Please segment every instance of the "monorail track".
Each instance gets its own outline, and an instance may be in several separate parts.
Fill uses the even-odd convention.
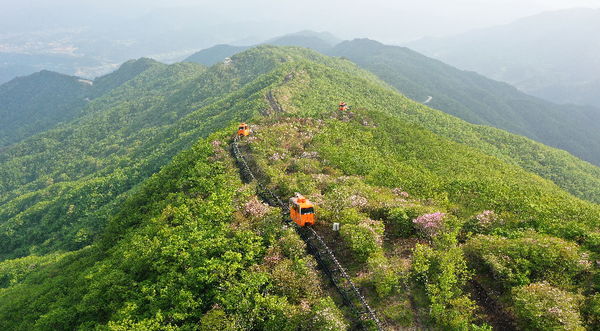
[[[370,329],[369,324],[373,324],[380,331],[382,330],[375,311],[369,306],[366,300],[355,285],[346,271],[335,257],[332,251],[326,244],[321,236],[310,226],[301,227],[287,218],[286,222],[293,224],[295,229],[306,244],[309,251],[315,258],[324,272],[330,279],[341,295],[345,304],[349,307],[356,320],[359,327],[366,330]],[[260,183],[252,172],[241,152],[238,145],[239,139],[237,135],[232,145],[232,149],[243,178],[249,182],[256,181],[258,188],[258,195],[271,206],[281,208],[283,216],[289,215],[289,208],[288,204],[283,202],[277,195]]]

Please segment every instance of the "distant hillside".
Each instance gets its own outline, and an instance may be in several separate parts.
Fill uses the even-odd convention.
[[[86,103],[84,95],[92,88],[90,84],[80,81],[76,77],[68,76],[48,71],[42,71],[25,77],[20,77],[0,86],[0,148],[21,140],[35,134],[49,129],[61,121],[70,120]]]
[[[136,77],[148,69],[155,66],[164,66],[164,64],[148,58],[143,58],[136,60],[130,60],[125,62],[115,71],[109,74],[94,79],[93,84],[93,88],[91,92],[91,97],[94,98],[101,96],[120,86],[126,82]]]
[[[36,134],[53,128],[56,124],[73,120],[90,100],[100,96],[118,87],[127,81],[134,78],[151,66],[160,65],[154,60],[142,59],[137,61],[131,60],[122,65],[117,71],[97,79],[93,82],[49,71],[43,71],[24,77],[20,77],[0,86],[0,139],[0,148],[4,147]]]
[[[582,8],[547,12],[518,20],[512,24],[477,30],[446,38],[427,38],[405,45],[412,49],[461,69],[475,71],[492,79],[506,82],[529,94],[558,103],[590,104],[600,107],[600,39],[597,34],[600,29],[600,9],[586,9]]]
[[[284,36],[271,41],[264,43],[280,46],[299,46],[309,48],[318,52],[323,53],[330,49],[333,46],[318,37],[314,36],[290,35],[288,36]]]
[[[375,74],[409,98],[463,119],[471,123],[493,126],[517,134],[522,135],[550,146],[566,150],[577,157],[600,166],[600,109],[592,106],[558,105],[526,94],[509,85],[488,79],[475,73],[462,71],[405,48],[385,45],[367,38],[341,42],[334,47],[326,47],[326,41],[319,41],[321,53],[332,56],[343,56]],[[235,54],[245,48],[226,45],[219,45],[199,52],[190,57],[195,62],[211,65]],[[288,36],[270,40],[274,43],[300,45],[307,47],[314,38],[308,39],[302,36]]]
[[[181,62],[194,62],[206,65],[211,66],[220,61],[222,61],[226,58],[250,48],[250,46],[236,46],[226,45],[216,45],[212,47],[199,51],[191,55]]]
[[[325,53],[333,46],[341,41],[341,40],[326,32],[319,33],[308,30],[271,39],[260,44],[267,44],[281,46],[299,46],[312,49],[321,53]],[[195,62],[210,66],[226,58],[250,48],[254,46],[243,46],[217,45],[212,47],[199,51],[184,59],[183,62]]]
[[[563,149],[580,158],[600,166],[600,108],[589,106],[559,105],[530,96],[507,84],[491,80],[473,72],[462,71],[403,47],[389,46],[367,39],[341,42],[326,54],[334,56],[344,56],[375,74],[402,93],[415,101],[427,102],[427,106],[438,109],[474,124],[482,124],[491,126],[524,136],[553,147]]]

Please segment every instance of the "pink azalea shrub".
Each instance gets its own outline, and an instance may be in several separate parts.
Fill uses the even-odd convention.
[[[437,212],[435,213],[422,215],[413,220],[415,227],[421,232],[428,237],[432,238],[438,235],[442,227],[446,213]]]

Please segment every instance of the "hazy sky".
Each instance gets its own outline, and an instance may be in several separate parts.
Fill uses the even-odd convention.
[[[579,7],[600,8],[600,0],[296,0],[290,1],[280,0],[75,0],[0,0],[0,20],[18,16],[21,22],[49,19],[49,24],[69,20],[57,17],[58,13],[64,13],[64,17],[79,22],[93,21],[94,16],[107,15],[130,18],[138,18],[149,14],[160,17],[161,12],[157,8],[189,7],[186,13],[188,19],[198,12],[198,19],[217,23],[222,20],[231,23],[249,21],[272,22],[274,36],[306,29],[318,31],[328,31],[343,39],[366,37],[391,44],[396,44],[417,39],[426,36],[436,36],[441,37],[464,32],[474,29],[509,23],[519,18],[536,14],[544,11]],[[0,35],[8,29],[7,25],[0,25]]]

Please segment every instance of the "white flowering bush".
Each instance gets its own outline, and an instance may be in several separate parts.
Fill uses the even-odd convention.
[[[312,330],[326,331],[330,331],[347,330],[348,326],[345,321],[344,317],[336,306],[331,297],[327,296],[320,300],[319,304],[314,308],[315,316],[312,322],[313,326]]]
[[[252,196],[249,200],[244,206],[244,210],[243,211],[245,215],[249,217],[260,218],[264,216],[268,213],[270,209],[268,205],[268,204],[260,202],[256,196]]]
[[[463,232],[470,232],[473,234],[489,234],[494,229],[505,226],[505,221],[497,214],[491,210],[485,210],[480,213],[476,215],[469,220],[464,224]]]

